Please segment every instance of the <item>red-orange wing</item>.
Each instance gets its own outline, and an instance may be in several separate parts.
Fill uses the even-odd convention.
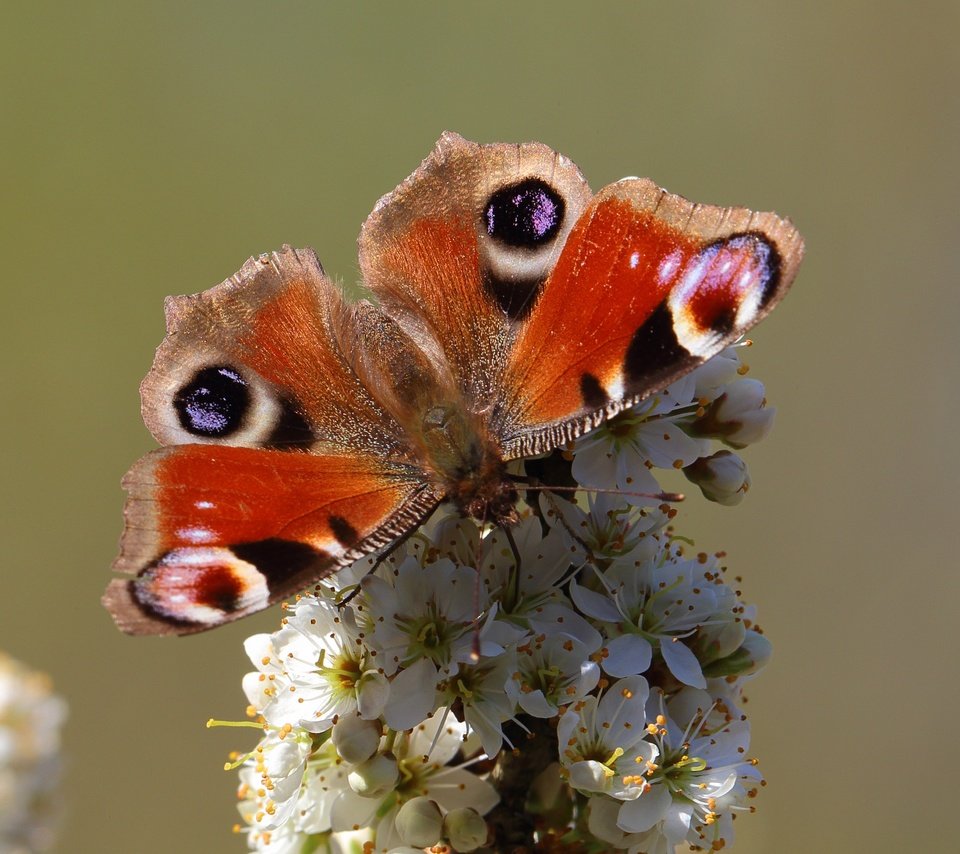
[[[547,281],[514,339],[502,385],[503,399],[493,417],[493,430],[502,440],[506,458],[520,457],[558,446],[665,386],[711,357],[767,315],[788,290],[803,255],[803,241],[791,223],[773,214],[695,204],[661,189],[648,179],[623,179],[597,194],[572,230]]]
[[[162,448],[142,458],[123,479],[129,495],[125,513],[126,525],[115,569],[134,577],[112,581],[103,599],[121,629],[132,634],[185,634],[208,629],[254,612],[290,596],[326,574],[387,543],[420,521],[437,503],[417,469],[365,455],[320,455],[255,448],[202,444]]]

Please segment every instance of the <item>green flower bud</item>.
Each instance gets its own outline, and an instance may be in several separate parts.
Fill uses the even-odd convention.
[[[397,831],[405,844],[418,848],[424,848],[434,845],[442,836],[443,818],[439,808],[435,802],[425,797],[415,797],[402,805],[397,814],[395,821]]]
[[[482,846],[486,841],[488,834],[487,824],[481,815],[473,808],[465,807],[452,810],[443,818],[443,835],[457,852],[471,852]]]
[[[361,763],[373,756],[379,747],[381,734],[381,724],[377,721],[367,721],[356,715],[346,715],[340,717],[332,729],[332,740],[339,754],[344,760],[353,764]]]
[[[386,754],[377,754],[354,768],[348,775],[348,782],[352,790],[361,796],[374,798],[380,797],[393,789],[399,777],[398,763],[392,755]]]

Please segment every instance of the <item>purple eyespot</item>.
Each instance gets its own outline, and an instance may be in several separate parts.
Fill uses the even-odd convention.
[[[250,405],[250,393],[245,380],[236,370],[227,366],[215,366],[202,369],[196,373],[192,379],[176,393],[173,404],[183,429],[194,435],[209,438],[224,438],[239,429]]]
[[[559,231],[563,221],[565,206],[562,197],[551,187],[540,179],[531,178],[501,189],[492,195],[484,210],[484,223],[488,234],[498,241],[512,247],[535,248],[553,239]]]

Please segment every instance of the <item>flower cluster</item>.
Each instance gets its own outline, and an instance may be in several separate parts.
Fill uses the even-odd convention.
[[[57,812],[53,794],[59,779],[60,731],[66,717],[66,706],[63,700],[52,693],[49,679],[43,674],[31,670],[0,652],[0,850],[9,854],[24,854],[48,850],[52,846]]]
[[[679,843],[711,851],[732,845],[732,817],[748,807],[760,777],[748,753],[750,728],[739,706],[742,687],[769,658],[770,647],[726,576],[721,554],[695,553],[673,528],[676,509],[655,496],[662,491],[655,469],[679,469],[713,501],[736,504],[750,485],[745,465],[732,450],[715,450],[714,439],[738,449],[764,436],[772,422],[761,384],[745,377],[735,346],[661,393],[602,425],[537,472],[546,484],[569,478],[585,490],[576,494],[529,490],[517,526],[490,529],[442,508],[404,543],[346,568],[289,607],[279,632],[249,637],[245,648],[256,669],[242,683],[263,740],[240,764],[240,810],[250,850],[287,854],[314,852],[500,851],[524,845],[537,850],[627,851],[633,854],[670,854]]]

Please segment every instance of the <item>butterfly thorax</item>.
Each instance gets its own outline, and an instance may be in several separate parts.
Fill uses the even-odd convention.
[[[518,496],[516,486],[509,476],[500,450],[479,421],[471,417],[462,406],[447,404],[432,406],[425,412],[422,421],[424,455],[435,479],[446,495],[463,513],[478,520],[503,525],[514,524],[517,520],[516,504]]]

